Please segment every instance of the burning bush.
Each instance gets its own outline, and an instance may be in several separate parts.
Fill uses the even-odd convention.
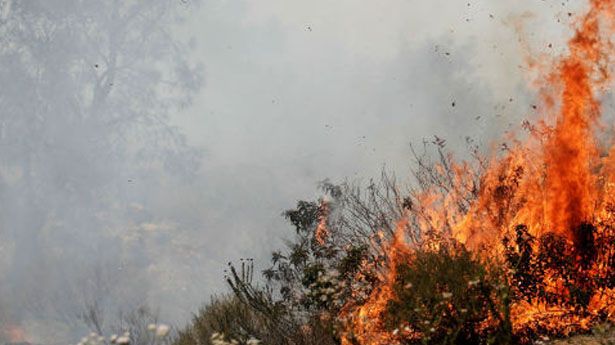
[[[606,321],[613,315],[613,305],[603,301],[613,298],[615,264],[615,239],[613,228],[604,224],[598,228],[585,222],[579,226],[575,233],[579,234],[575,243],[559,235],[550,232],[538,238],[531,235],[527,226],[519,225],[515,228],[514,240],[507,237],[503,240],[513,295],[518,311],[525,307],[525,312],[516,313],[517,321],[516,333],[525,339],[535,338],[539,335],[558,336],[567,336],[579,330],[587,330],[588,325]]]

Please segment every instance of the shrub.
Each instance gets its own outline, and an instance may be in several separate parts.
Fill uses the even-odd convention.
[[[389,303],[385,320],[389,330],[399,332],[408,344],[422,343],[431,344],[511,344],[511,326],[508,315],[509,297],[508,287],[501,273],[494,264],[485,264],[478,259],[461,244],[443,244],[438,250],[428,250],[420,249],[411,254],[411,258],[397,266],[397,279],[393,289],[396,297]]]
[[[202,307],[194,317],[190,325],[183,330],[179,332],[174,342],[174,345],[213,345],[214,334],[224,335],[226,338],[236,340],[243,344],[252,339],[266,336],[266,327],[264,327],[263,322],[259,315],[233,295],[214,296],[209,303]]]

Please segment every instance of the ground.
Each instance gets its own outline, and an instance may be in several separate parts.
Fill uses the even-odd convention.
[[[599,327],[594,331],[592,335],[587,335],[572,337],[567,339],[554,341],[549,343],[551,345],[615,345],[615,326],[610,326],[606,325],[608,326]]]

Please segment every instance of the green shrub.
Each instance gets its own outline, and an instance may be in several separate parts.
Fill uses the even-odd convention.
[[[394,286],[395,298],[388,305],[386,324],[390,331],[397,329],[408,344],[422,343],[429,344],[511,344],[511,326],[508,315],[509,293],[502,274],[493,268],[498,265],[485,265],[460,244],[447,244],[436,250],[418,250],[404,263],[397,266],[397,279]]]
[[[222,334],[228,338],[238,340],[241,344],[245,344],[251,338],[259,338],[259,336],[265,336],[266,329],[263,325],[263,322],[259,315],[233,295],[225,295],[221,296],[213,297],[209,303],[202,307],[194,317],[190,325],[178,333],[173,345],[208,345],[212,344],[212,336],[216,333]]]

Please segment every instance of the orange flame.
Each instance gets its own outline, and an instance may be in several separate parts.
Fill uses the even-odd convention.
[[[387,344],[392,345],[397,344],[395,335],[383,330],[382,317],[388,302],[394,297],[393,288],[397,273],[396,269],[399,263],[407,260],[410,252],[405,240],[408,223],[405,217],[398,222],[392,242],[390,243],[388,255],[388,269],[380,280],[384,283],[372,292],[367,301],[354,312],[354,319],[350,320],[354,325],[353,334],[342,337],[342,345],[349,345],[353,343],[349,340],[350,336],[361,344]],[[346,310],[341,313],[345,314],[350,311]],[[347,308],[353,308],[348,305]]]
[[[502,258],[504,250],[502,242],[519,223],[527,226],[530,235],[537,238],[547,234],[555,234],[567,240],[572,249],[569,254],[581,265],[589,266],[584,272],[588,280],[605,275],[604,259],[596,258],[592,261],[581,256],[590,237],[606,233],[605,221],[615,226],[615,147],[606,150],[600,146],[597,134],[601,128],[599,122],[601,113],[599,97],[605,90],[611,80],[611,57],[615,51],[611,38],[615,32],[615,0],[589,0],[589,11],[579,19],[575,35],[568,41],[568,54],[555,63],[552,70],[545,73],[540,94],[544,116],[533,129],[525,142],[515,139],[504,155],[492,158],[480,178],[479,187],[472,184],[469,163],[452,166],[454,186],[448,193],[428,192],[420,196],[421,218],[412,224],[426,234],[433,232],[451,236],[472,250],[489,249],[485,255]],[[411,249],[403,240],[408,222],[403,218],[388,251],[388,271],[364,304],[357,308],[348,307],[341,313],[350,315],[352,327],[350,332],[358,344],[397,344],[396,336],[385,330],[381,320],[387,304],[394,297],[392,287],[396,277],[396,264],[402,260],[409,260]],[[545,330],[557,329],[560,335],[588,329],[597,315],[606,315],[611,321],[615,321],[615,289],[601,288],[591,296],[586,313],[580,313],[573,308],[555,303],[518,301],[512,305],[511,318],[514,330],[518,331],[529,325],[536,325]],[[566,293],[566,288],[547,270],[544,283],[548,291]],[[475,186],[478,190],[469,207],[457,207]],[[591,224],[599,229],[594,235],[582,224]],[[548,118],[555,118],[554,123],[548,124]],[[343,344],[351,344],[350,339],[344,339]]]
[[[6,324],[2,329],[3,336],[7,338],[9,342],[13,343],[17,343],[26,342],[26,332],[20,327],[16,325],[12,324]]]
[[[537,234],[555,232],[576,243],[579,235],[574,233],[580,224],[593,221],[600,203],[599,180],[606,176],[600,171],[596,171],[602,164],[595,134],[600,116],[600,104],[595,95],[610,79],[610,73],[606,65],[613,50],[607,35],[613,31],[613,23],[606,27],[599,25],[601,18],[611,19],[615,13],[614,0],[592,0],[589,12],[583,17],[574,37],[568,42],[569,54],[556,64],[554,71],[547,74],[541,97],[547,111],[554,111],[553,99],[560,99],[559,109],[554,126],[548,126],[544,120],[540,122],[540,135],[532,137],[525,143],[518,143],[502,158],[493,160],[482,182],[481,195],[474,208],[466,217],[475,218],[479,212],[499,204],[494,199],[501,197],[496,189],[504,185],[509,190],[499,190],[514,198],[507,203],[512,209],[498,209],[498,219],[491,219],[487,228],[491,233],[494,225],[498,228],[516,223],[525,223]],[[468,234],[467,226],[471,226],[475,233],[476,223],[467,220],[457,233]]]
[[[327,238],[329,236],[329,232],[327,224],[329,213],[329,207],[327,202],[323,200],[322,202],[321,200],[319,221],[314,233],[314,237],[316,241],[319,245],[324,246]]]

